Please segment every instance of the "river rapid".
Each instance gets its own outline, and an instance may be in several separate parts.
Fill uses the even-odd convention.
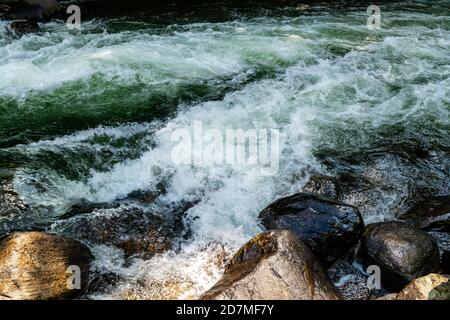
[[[136,257],[129,259],[116,247],[79,238],[90,246],[96,258],[93,268],[99,273],[114,273],[121,279],[106,290],[90,294],[89,298],[196,298],[220,277],[225,258],[262,229],[258,221],[258,213],[276,198],[302,190],[312,176],[324,175],[341,181],[341,200],[358,207],[367,223],[394,219],[420,200],[430,195],[449,194],[450,188],[450,3],[446,1],[407,1],[382,5],[382,29],[368,31],[366,6],[341,7],[313,6],[305,10],[293,7],[265,9],[203,9],[188,17],[170,13],[150,18],[144,16],[84,21],[81,31],[69,31],[62,22],[43,23],[41,32],[16,37],[7,30],[8,21],[0,21],[0,176],[3,203],[0,208],[0,232],[41,229],[76,237],[65,228],[78,220],[119,215],[125,210],[136,209],[179,222],[184,228],[174,241],[173,249],[149,258]],[[174,143],[171,134],[174,130],[191,127],[194,121],[200,121],[205,129],[231,129],[276,128],[280,133],[279,171],[274,175],[261,175],[259,166],[176,165],[171,158]],[[99,204],[89,212],[77,212],[80,203]],[[136,194],[153,194],[151,201],[142,201]]]

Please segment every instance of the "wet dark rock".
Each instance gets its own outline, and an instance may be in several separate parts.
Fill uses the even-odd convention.
[[[310,179],[306,185],[302,188],[302,192],[320,194],[328,197],[334,199],[339,199],[340,195],[340,185],[337,179],[333,177],[322,175],[313,175]]]
[[[55,13],[56,13],[59,7],[57,0],[21,0],[19,1],[9,1],[4,7],[0,9],[3,13],[5,19],[14,20],[41,21],[48,19]]]
[[[435,239],[440,252],[442,268],[444,273],[450,273],[450,268],[448,260],[448,252],[450,252],[450,198],[449,194],[444,196],[434,196],[418,203],[399,218],[426,231]]]
[[[27,21],[23,20],[21,21],[13,21],[9,26],[12,31],[17,35],[20,35],[28,33],[34,33],[39,31],[39,26],[37,22],[33,21]]]
[[[438,246],[433,238],[429,234],[406,223],[395,221],[384,222],[367,225],[364,234],[362,250],[364,251],[366,265],[378,265],[381,270],[381,282],[385,288],[394,292],[400,290],[413,280],[420,277],[440,270],[440,262]]]
[[[418,203],[399,218],[401,219],[414,224],[419,227],[425,230],[429,230],[450,232],[450,195],[446,195],[444,196],[435,196]]]
[[[112,209],[102,209],[86,214],[75,216],[69,219],[62,220],[54,224],[52,231],[61,234],[84,240],[94,244],[100,244],[113,245],[123,250],[127,256],[138,255],[144,257],[149,257],[157,253],[161,253],[172,248],[172,240],[180,234],[179,226],[174,222],[136,208],[121,208]]]
[[[352,248],[357,242],[361,236],[364,228],[364,224],[361,215],[357,209],[351,206],[323,196],[307,193],[298,193],[278,200],[271,204],[261,212],[259,216],[263,224],[268,230],[273,229],[286,229],[291,231],[310,248],[323,263],[327,267],[338,258]]]
[[[233,257],[225,269],[223,277],[200,298],[207,300],[237,299],[252,300],[277,299],[304,300],[337,300],[341,298],[336,289],[308,247],[297,239],[295,235],[286,230],[273,230],[258,235],[245,244]]]
[[[59,236],[36,232],[24,232],[11,234],[0,241],[0,297],[11,299],[24,299],[28,300],[39,299],[59,299],[75,297],[86,287],[89,275],[89,267],[93,257],[86,246],[74,240]],[[80,268],[81,289],[74,288],[69,286],[70,282],[70,266],[76,266]]]

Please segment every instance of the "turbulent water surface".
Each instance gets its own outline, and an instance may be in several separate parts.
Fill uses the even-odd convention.
[[[178,15],[149,18],[106,19],[84,22],[82,31],[68,31],[64,24],[55,22],[44,24],[40,33],[14,37],[7,29],[8,22],[0,22],[0,176],[2,183],[0,215],[0,233],[17,230],[44,229],[65,234],[66,226],[82,216],[92,219],[136,208],[167,219],[182,219],[183,230],[172,250],[152,258],[127,260],[120,250],[112,246],[89,243],[96,256],[95,269],[119,274],[122,278],[115,286],[92,297],[170,298],[195,297],[214,283],[221,272],[223,258],[261,230],[257,219],[259,211],[277,197],[301,190],[312,176],[320,174],[338,178],[342,185],[342,201],[358,206],[367,222],[394,219],[420,198],[449,192],[450,162],[450,4],[445,0],[382,5],[382,30],[371,31],[366,28],[366,6],[356,6],[352,8],[314,7],[303,11],[293,8],[262,10],[213,10],[186,18]],[[281,134],[280,168],[276,176],[262,176],[257,167],[194,165],[176,165],[170,160],[174,145],[170,133],[179,128],[190,128],[194,121],[202,121],[204,128],[277,128]],[[76,212],[81,204],[97,204],[97,208],[86,212]],[[142,201],[137,194],[152,193],[152,200]]]

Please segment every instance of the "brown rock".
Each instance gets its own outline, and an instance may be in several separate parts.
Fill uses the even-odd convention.
[[[17,300],[54,299],[62,299],[76,296],[81,290],[71,287],[70,278],[74,274],[70,272],[69,266],[79,266],[81,273],[81,289],[83,289],[88,281],[89,267],[92,256],[88,248],[84,245],[74,240],[38,232],[25,232],[11,234],[0,241],[0,297]]]
[[[320,194],[328,197],[334,199],[339,199],[341,190],[340,189],[340,185],[337,179],[333,177],[322,175],[313,175],[302,189],[302,192]]]
[[[341,298],[336,289],[308,247],[297,239],[294,234],[286,230],[275,230],[259,234],[243,246],[233,257],[225,269],[224,275],[219,282],[204,294],[201,298],[207,300],[214,299],[218,300],[227,299],[235,300],[240,299],[249,300],[268,299],[285,300],[336,300]]]
[[[167,221],[159,216],[144,212],[141,210],[133,208],[128,209],[116,208],[110,209],[99,209],[87,214],[81,214],[65,220],[59,221],[53,225],[52,231],[56,233],[66,235],[76,239],[83,239],[95,244],[102,244],[113,245],[122,249],[127,256],[137,255],[148,258],[157,253],[165,252],[171,248],[173,239],[177,233],[171,221]]]
[[[414,280],[399,293],[395,297],[396,300],[450,300],[450,276],[446,275],[434,274],[430,274],[428,275]]]

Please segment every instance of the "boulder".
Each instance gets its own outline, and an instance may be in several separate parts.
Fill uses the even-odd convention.
[[[286,229],[291,231],[310,248],[323,263],[327,266],[331,265],[335,260],[345,253],[355,245],[362,235],[364,227],[363,219],[359,211],[355,208],[351,206],[323,196],[307,193],[297,193],[280,199],[271,204],[261,212],[259,216],[263,224],[268,230],[273,229]]]
[[[434,274],[430,274],[428,275],[414,280],[399,293],[395,296],[395,300],[450,300],[450,276],[446,275]]]
[[[69,236],[78,239],[82,239],[94,244],[102,244],[115,246],[123,250],[126,256],[138,255],[142,257],[148,258],[157,253],[161,253],[171,248],[173,238],[179,234],[177,227],[169,221],[157,215],[145,212],[137,208],[112,207],[112,208],[97,209],[90,213],[77,215],[68,219],[59,221],[53,225],[52,232]]]
[[[54,235],[37,232],[25,232],[21,233],[14,233],[0,240],[0,296],[7,299],[33,300],[38,299],[60,299],[74,297],[82,291],[88,282],[90,263],[93,257],[86,246],[74,240]],[[72,265],[80,268],[80,290],[71,282],[73,274]]]
[[[436,242],[429,234],[406,223],[395,221],[384,222],[367,225],[364,234],[362,247],[365,264],[370,265],[374,264],[379,266],[381,270],[381,281],[383,285],[387,289],[395,292],[400,290],[413,280],[420,277],[440,270],[440,262],[439,251]]]
[[[285,300],[336,300],[341,298],[337,290],[308,247],[303,243],[292,233],[286,230],[274,230],[257,235],[242,247],[232,258],[227,265],[221,279],[200,298],[207,300],[234,300],[238,299],[249,300],[264,300],[268,299]]]

